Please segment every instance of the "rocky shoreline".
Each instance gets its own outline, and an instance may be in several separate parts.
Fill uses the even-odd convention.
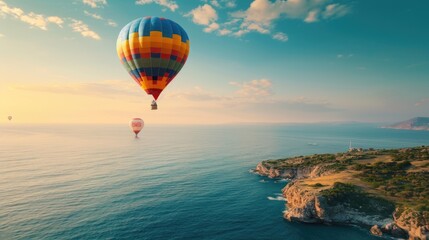
[[[429,240],[429,211],[416,209],[401,203],[395,198],[379,194],[381,187],[374,188],[359,179],[360,172],[355,170],[357,163],[375,164],[379,161],[387,162],[391,160],[391,152],[382,152],[375,150],[366,150],[359,152],[340,153],[333,155],[327,154],[323,155],[301,156],[293,158],[263,161],[256,166],[255,173],[272,178],[286,178],[291,180],[282,190],[283,196],[286,200],[286,210],[283,217],[290,221],[310,223],[358,225],[367,228],[374,236],[391,236],[396,238],[418,240]],[[410,168],[414,171],[419,169],[426,173],[426,168]],[[420,162],[412,162],[412,166],[421,166]],[[423,150],[429,152],[429,148],[425,146]],[[408,151],[402,149],[397,152]]]

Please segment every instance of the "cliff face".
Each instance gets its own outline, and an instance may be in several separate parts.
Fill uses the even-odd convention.
[[[397,238],[415,240],[429,240],[429,207],[428,203],[429,191],[427,187],[429,183],[429,147],[425,146],[420,147],[387,150],[383,149],[379,150],[372,149],[333,154],[317,154],[272,160],[267,160],[258,164],[255,171],[261,175],[273,178],[286,178],[291,180],[283,190],[283,195],[287,202],[284,218],[288,220],[310,223],[349,224],[364,226],[368,227],[372,234],[379,236],[386,234]],[[406,206],[401,209],[395,206]]]
[[[322,195],[319,190],[309,189],[301,184],[299,181],[295,181],[288,184],[283,190],[283,194],[287,201],[287,209],[284,214],[285,218],[291,221],[295,221],[311,223],[319,222],[317,223],[342,224],[353,224],[369,226],[376,224],[386,224],[393,221],[393,219],[374,212],[374,214],[369,214],[366,212],[361,211],[360,207],[354,208],[353,205],[346,201],[335,204],[330,204],[328,198]]]
[[[286,205],[287,209],[284,213],[284,218],[290,221],[295,221],[309,223],[346,224],[351,224],[371,227],[371,233],[378,236],[386,234],[399,238],[408,238],[411,240],[429,240],[429,211],[418,212],[410,209],[396,209],[392,215],[393,207],[386,202],[375,197],[368,196],[363,193],[347,193],[347,195],[353,194],[350,198],[329,200],[329,197],[323,194],[324,190],[314,189],[304,185],[302,181],[294,180],[283,189],[283,195],[287,201]],[[367,209],[369,205],[373,209]]]
[[[311,177],[310,178],[321,176],[330,173],[325,167],[319,165],[315,166],[303,167],[291,167],[293,168],[280,169],[273,166],[268,165],[261,161],[257,166],[255,170],[258,174],[271,178],[275,178],[298,179]]]
[[[429,240],[429,211],[417,212],[410,209],[398,209],[394,213],[395,224],[399,227],[407,231],[410,237],[408,238],[413,240],[415,239]]]

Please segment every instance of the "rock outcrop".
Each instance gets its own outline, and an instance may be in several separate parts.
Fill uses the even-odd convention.
[[[351,224],[369,226],[380,224],[386,224],[394,220],[385,214],[380,214],[380,212],[369,212],[362,211],[362,206],[356,206],[348,201],[338,202],[334,204],[318,190],[307,189],[295,181],[288,184],[283,190],[283,194],[287,201],[287,209],[284,213],[284,218],[291,221],[296,221],[310,223],[346,224]],[[370,197],[365,196],[363,201],[367,201],[374,205],[381,205]],[[383,206],[379,206],[377,207],[383,210]]]
[[[381,227],[382,234],[383,233],[384,233],[396,238],[404,239],[408,238],[408,234],[407,231],[404,230],[399,227],[393,222],[392,222]]]
[[[316,166],[300,167],[284,168],[280,169],[265,163],[266,162],[260,162],[257,166],[255,170],[258,174],[272,178],[296,179],[307,178],[311,178],[325,175],[329,174],[329,170],[322,166],[318,165]]]
[[[403,209],[398,207],[393,215],[394,217],[395,223],[398,227],[407,231],[409,235],[409,239],[416,240],[429,240],[429,211],[415,211],[411,209],[407,208]]]
[[[379,150],[372,149],[333,154],[315,154],[307,156],[300,156],[275,160],[267,160],[259,163],[254,172],[270,178],[285,178],[291,180],[283,189],[283,195],[286,200],[286,210],[283,217],[288,220],[309,223],[342,224],[349,224],[367,227],[373,235],[380,236],[387,235],[402,239],[419,240],[429,240],[429,207],[427,202],[429,178],[429,147],[423,145],[419,147],[387,150],[383,149]],[[406,207],[396,208],[396,206],[408,206]]]
[[[429,212],[419,212],[408,209],[396,209],[393,215],[387,213],[392,212],[391,206],[387,206],[370,196],[364,196],[362,200],[380,211],[366,211],[366,206],[356,206],[347,201],[337,201],[336,204],[330,204],[328,199],[324,196],[320,190],[312,189],[302,185],[302,181],[294,180],[287,185],[283,190],[283,195],[287,201],[286,205],[287,209],[284,213],[284,218],[291,221],[310,223],[341,224],[350,224],[371,227],[370,232],[374,235],[378,236],[387,235],[400,239],[421,240],[429,240]],[[355,196],[354,199],[363,197]]]
[[[383,233],[379,226],[377,225],[373,225],[375,226],[371,227],[370,231],[372,235],[378,236],[382,236],[383,234]]]

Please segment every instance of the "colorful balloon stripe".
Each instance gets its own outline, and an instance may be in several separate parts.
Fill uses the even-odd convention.
[[[125,68],[136,82],[149,94],[153,95],[155,101],[162,91],[174,78],[186,62],[190,48],[190,44],[188,36],[181,26],[174,22],[168,19],[155,17],[146,17],[134,20],[125,26],[121,31],[118,37],[117,44],[117,51],[119,59]]]

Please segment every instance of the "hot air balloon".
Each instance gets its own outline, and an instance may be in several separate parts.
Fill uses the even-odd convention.
[[[136,139],[138,137],[138,133],[141,131],[144,126],[144,121],[140,118],[133,118],[130,122],[130,124],[129,122],[130,127],[135,134]]]
[[[8,116],[8,120],[11,121],[12,120],[12,116]]]
[[[139,18],[127,24],[121,31],[117,40],[117,53],[121,62],[130,75],[141,87],[148,94],[153,96],[154,101],[151,105],[153,111],[157,109],[156,101],[161,93],[169,83],[173,80],[184,65],[187,59],[190,48],[189,38],[184,30],[180,25],[173,21],[165,18],[151,17]]]

